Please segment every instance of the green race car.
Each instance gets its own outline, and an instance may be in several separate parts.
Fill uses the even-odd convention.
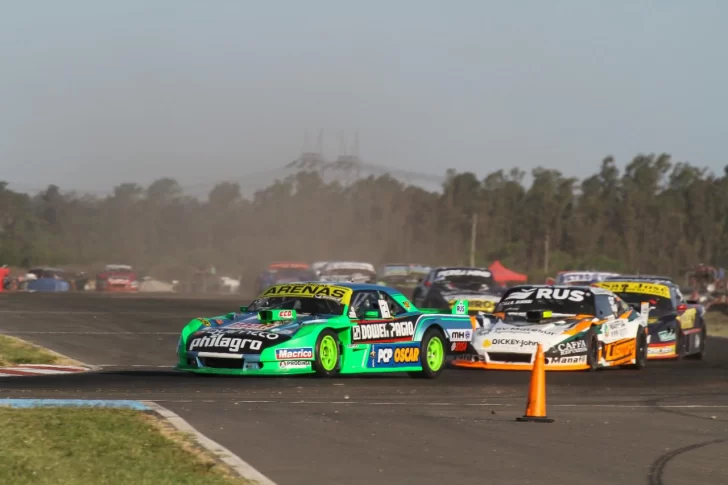
[[[400,292],[382,285],[342,283],[291,283],[271,286],[247,307],[241,307],[240,311],[210,318],[195,318],[184,327],[177,349],[178,361],[176,369],[195,373],[241,375],[270,375],[315,374],[322,376],[341,374],[384,372],[407,372],[414,377],[436,378],[444,368],[447,357],[466,353],[476,323],[467,315],[467,303],[461,302],[453,306],[452,314],[443,314],[433,310],[418,309]]]

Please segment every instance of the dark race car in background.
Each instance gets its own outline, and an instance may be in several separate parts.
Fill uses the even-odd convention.
[[[451,309],[457,300],[463,300],[468,302],[469,314],[474,315],[480,312],[491,313],[505,290],[495,282],[491,271],[485,268],[469,267],[440,267],[432,270],[414,291],[413,301],[417,307]]]
[[[685,300],[677,284],[665,278],[655,277],[626,276],[618,278],[611,278],[593,285],[612,291],[636,310],[643,303],[649,303],[648,328],[649,335],[648,346],[648,359],[678,359],[682,357],[697,359],[703,358],[707,333],[704,317],[705,309],[696,302]]]
[[[273,285],[305,281],[311,281],[317,279],[315,272],[311,269],[309,264],[301,262],[275,262],[268,265],[270,266],[256,278],[256,293],[260,293],[265,289]]]
[[[431,269],[430,267],[422,265],[397,263],[390,263],[382,266],[378,274],[378,284],[394,287],[400,290],[412,290],[425,278]]]
[[[587,285],[604,280],[610,277],[617,276],[619,275],[617,273],[590,271],[584,271],[578,270],[574,271],[571,270],[567,271],[560,271],[552,282],[547,281],[548,284],[563,285],[577,285],[575,286]]]

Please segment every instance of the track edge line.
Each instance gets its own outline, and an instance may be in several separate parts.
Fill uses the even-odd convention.
[[[60,359],[64,359],[74,363],[65,366],[72,366],[83,367],[87,369],[87,371],[100,371],[104,368],[91,364],[88,364],[60,353],[50,348],[42,346],[7,333],[2,333],[2,335],[19,341],[32,347],[43,350]],[[56,364],[60,366],[64,364]],[[54,363],[49,365],[55,365]]]
[[[193,434],[197,442],[203,447],[212,453],[218,458],[236,471],[239,475],[248,480],[256,482],[262,485],[278,485],[248,463],[228,449],[204,435],[196,429],[179,415],[155,402],[143,400],[140,402],[165,419],[180,432]]]

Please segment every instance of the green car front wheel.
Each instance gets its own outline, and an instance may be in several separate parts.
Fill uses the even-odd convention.
[[[317,340],[315,350],[315,356],[313,366],[316,374],[320,376],[329,377],[333,376],[339,373],[341,356],[340,347],[340,342],[337,333],[329,329],[325,329],[320,334]]]

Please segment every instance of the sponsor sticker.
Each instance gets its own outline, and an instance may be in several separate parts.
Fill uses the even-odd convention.
[[[311,367],[311,361],[291,360],[283,361],[279,362],[279,369],[305,369]]]
[[[452,342],[451,347],[451,351],[454,352],[464,352],[466,351],[468,346],[468,342]]]
[[[614,343],[605,345],[605,359],[609,361],[624,358],[629,356],[635,354],[636,350],[635,340],[626,340]]]
[[[535,293],[536,289],[530,289],[532,290],[515,291],[510,293],[504,300],[529,300],[532,296]]]
[[[510,347],[533,347],[537,346],[540,342],[531,340],[498,338],[494,338],[489,340],[485,340],[482,347],[488,347],[492,345]],[[485,343],[488,342],[488,345]]]
[[[225,350],[232,353],[241,352],[245,350],[258,351],[262,348],[263,341],[237,337],[226,337],[225,334],[213,334],[211,331],[210,334],[192,339],[189,348],[190,351],[202,351],[206,349]]]
[[[413,321],[394,321],[396,322],[376,323],[367,323],[363,322],[352,327],[352,340],[356,342],[361,341],[361,342],[411,337],[415,334],[415,326]]]
[[[224,328],[231,329],[235,329],[258,330],[271,330],[269,329],[285,324],[282,322],[260,323],[243,322],[236,322],[229,325]]]
[[[419,343],[413,343],[409,344],[373,345],[367,365],[369,368],[382,367],[394,367],[415,366],[419,365],[420,359],[420,347]]]
[[[660,347],[652,346],[648,347],[648,355],[655,355],[672,354],[676,352],[676,345],[668,345],[666,346],[658,346]]]
[[[629,282],[607,281],[596,283],[596,286],[602,287],[615,293],[633,293],[651,295],[666,298],[670,298],[670,291],[668,286],[659,283],[643,282]]]
[[[540,288],[536,289],[515,291],[509,294],[504,300],[527,300],[531,299],[540,300],[567,300],[575,302],[583,302],[588,292],[584,290],[577,290],[566,288]]]
[[[561,356],[565,356],[574,354],[579,353],[583,353],[587,351],[587,346],[585,340],[577,340],[568,342],[564,343],[557,344],[557,350]]]
[[[294,284],[287,284],[277,285],[270,288],[263,293],[262,297],[287,296],[294,296],[305,297],[338,299],[338,301],[343,301],[347,304],[352,292],[349,288],[331,285],[292,283]]]
[[[548,364],[587,364],[587,358],[586,354],[581,356],[558,357],[550,358]]]
[[[626,323],[622,321],[611,321],[604,324],[603,329],[604,336],[607,338],[623,338],[627,336],[628,332],[628,328]]]
[[[462,330],[449,330],[447,331],[449,338],[450,342],[469,342],[472,338],[472,333],[473,333],[471,329],[466,329]]]
[[[451,269],[447,270],[443,270],[438,272],[436,278],[439,280],[447,277],[454,276],[477,276],[485,278],[489,278],[492,277],[492,273],[488,270],[470,269]]]
[[[491,330],[491,332],[496,333],[503,333],[526,334],[543,334],[552,335],[555,333],[561,333],[560,329],[555,331],[553,330],[544,330],[536,327],[530,326],[524,327],[496,327]]]
[[[211,325],[210,321],[204,318],[198,318],[199,321],[206,327],[210,327]]]
[[[487,300],[469,300],[469,304],[471,309],[476,310],[480,310],[485,312],[492,313],[495,306],[495,302]]]
[[[313,348],[295,348],[291,349],[276,349],[276,360],[288,360],[313,359]]]
[[[293,313],[292,310],[281,310],[279,313],[279,318],[292,318]]]

